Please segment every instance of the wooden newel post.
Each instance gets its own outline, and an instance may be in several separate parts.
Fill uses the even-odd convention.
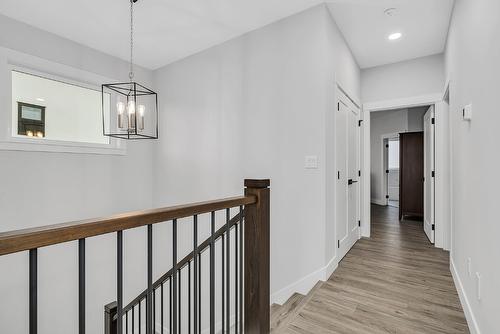
[[[270,188],[270,179],[259,180],[247,179],[244,181],[245,189],[245,195],[252,195],[257,197],[257,203],[245,206],[244,243],[244,331],[247,334],[266,334],[270,333]]]
[[[104,333],[107,334],[116,334],[117,332],[117,319],[114,318],[117,314],[117,305],[116,301],[115,301],[104,306],[105,310],[104,317],[104,326],[105,328]]]

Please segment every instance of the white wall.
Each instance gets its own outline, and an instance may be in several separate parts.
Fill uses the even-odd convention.
[[[0,231],[5,231],[69,221],[150,207],[152,203],[152,150],[150,142],[129,143],[127,155],[122,156],[36,152],[0,151]],[[0,15],[0,112],[2,135],[6,129],[5,116],[11,112],[10,73],[7,63],[21,59],[10,59],[12,53],[5,51],[9,49],[42,58],[47,61],[119,80],[127,78],[129,65],[125,62]],[[78,307],[77,294],[77,242],[43,248],[39,252],[39,333],[64,334],[77,332]],[[103,304],[116,300],[115,285],[115,235],[107,235],[87,240],[87,329],[89,333],[101,333],[103,326]],[[0,257],[0,333],[19,334],[28,332],[28,259],[27,252]],[[128,262],[126,268],[125,295],[129,298],[145,286],[145,280],[137,269],[145,265],[145,254],[130,252],[134,249],[145,249],[145,231],[126,232],[125,255]],[[137,72],[137,80],[150,83],[152,74],[139,68]],[[139,182],[126,182],[130,175],[137,175]]]
[[[327,199],[327,141],[333,137],[329,132],[332,128],[330,113],[334,110],[335,77],[357,98],[359,94],[359,70],[325,6],[321,5],[175,63],[155,72],[155,83],[165,102],[161,107],[165,114],[160,125],[163,136],[155,148],[154,161],[154,205],[162,205],[237,194],[242,192],[243,178],[271,178],[271,290],[276,301],[283,301],[299,286],[308,290],[318,277],[324,277],[325,253],[332,259],[334,248],[333,221],[326,221],[327,209],[335,202]],[[318,155],[319,169],[304,170],[305,155]]]
[[[385,179],[385,170],[383,158],[383,136],[397,133],[413,131],[423,131],[423,116],[428,108],[424,107],[410,108],[372,112],[370,116],[370,136],[371,158],[370,162],[371,170],[370,178],[371,192],[371,201],[377,204],[381,204],[385,203],[386,190]]]
[[[500,43],[496,42],[500,33],[500,2],[489,0],[456,0],[446,50],[446,74],[450,79],[450,110],[452,137],[452,248],[451,257],[453,262],[452,271],[455,275],[457,288],[460,292],[472,333],[500,333],[498,318],[500,312],[500,268],[498,261],[500,254],[498,211],[500,176],[500,158],[498,152],[500,113],[498,112],[500,84]],[[465,122],[461,120],[461,108],[470,102],[473,106],[473,121]],[[481,274],[481,300],[478,300],[476,271]],[[468,276],[467,265],[467,258],[470,258],[472,275]]]
[[[379,101],[390,100],[439,93],[442,91],[444,83],[444,71],[443,54],[438,54],[392,64],[375,67],[361,70],[361,88],[363,103],[369,103]]]
[[[423,107],[418,107],[410,108],[409,107],[407,116],[408,124],[408,131],[411,132],[424,131],[424,116],[428,109],[429,109],[428,105]]]

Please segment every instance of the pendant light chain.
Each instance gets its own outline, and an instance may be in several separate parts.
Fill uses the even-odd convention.
[[[133,39],[133,35],[134,31],[133,26],[134,21],[133,20],[133,8],[134,0],[130,0],[130,68],[129,77],[130,81],[132,81],[134,76],[133,67],[133,44],[134,40]]]

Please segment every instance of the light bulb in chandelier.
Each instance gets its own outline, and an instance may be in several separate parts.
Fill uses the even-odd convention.
[[[129,102],[128,100],[127,107],[127,111],[129,115],[131,114],[135,114],[135,101],[131,100]]]
[[[127,102],[128,121],[129,121],[128,128],[131,129],[135,129],[136,121],[136,117],[135,112],[136,114],[135,105],[135,101],[131,100]]]
[[[138,126],[139,130],[144,130],[144,119],[145,109],[146,109],[144,105],[138,105],[138,109],[137,107],[138,113]]]
[[[123,102],[119,101],[118,101],[116,106],[117,110],[117,114],[118,120],[117,119],[118,125],[118,126],[120,129],[124,128],[124,117],[125,105]]]

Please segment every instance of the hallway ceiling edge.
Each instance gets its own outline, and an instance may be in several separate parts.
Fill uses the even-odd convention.
[[[135,9],[137,26],[135,43],[136,53],[134,57],[136,64],[149,69],[156,69],[166,65],[322,3],[326,3],[359,64],[363,68],[439,53],[443,51],[453,4],[453,0],[329,0],[192,0],[188,1],[168,0],[149,0],[138,2]],[[128,30],[121,20],[127,16],[127,6],[122,5],[129,0],[114,0],[102,1],[96,0],[78,1],[52,0],[43,2],[35,0],[1,0],[0,5],[0,21],[3,15],[127,61],[129,50],[127,40]],[[403,38],[394,43],[388,43],[386,36],[400,30]],[[384,10],[393,7],[397,9],[393,16],[385,15]]]
[[[331,0],[326,2],[331,13],[361,68],[368,68],[417,58],[444,52],[451,14],[453,9],[453,0]],[[394,40],[387,38],[392,34],[401,33],[401,38]]]

